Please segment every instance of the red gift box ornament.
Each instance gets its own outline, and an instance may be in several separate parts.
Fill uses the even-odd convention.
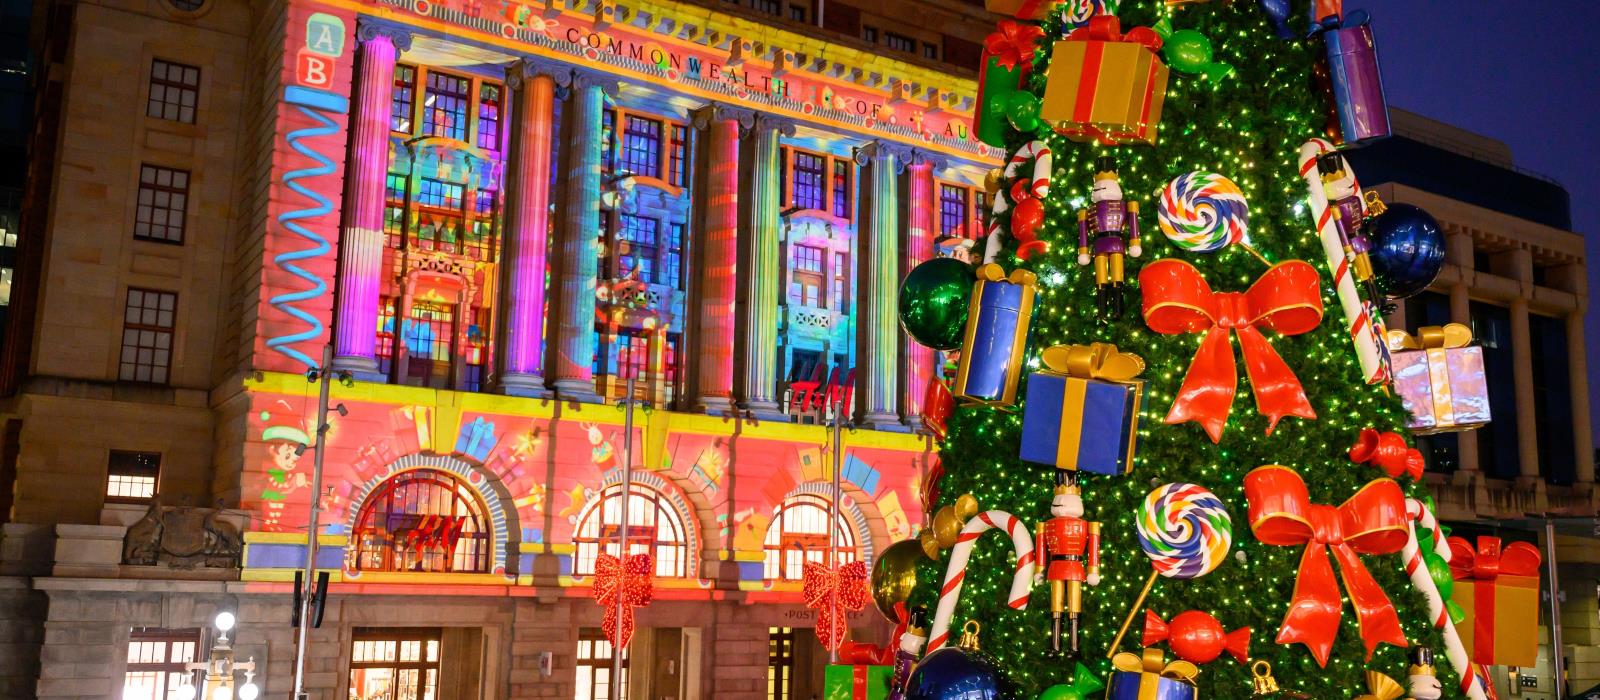
[[[863,609],[869,598],[867,566],[864,562],[855,561],[835,567],[819,562],[806,562],[803,571],[802,594],[806,607],[817,610],[816,635],[825,649],[833,650],[839,647],[848,636],[848,613]]]
[[[1370,464],[1380,468],[1392,478],[1396,479],[1408,474],[1412,480],[1421,480],[1425,465],[1424,458],[1420,450],[1408,446],[1403,436],[1392,431],[1382,433],[1372,428],[1365,428],[1361,432],[1356,444],[1351,447],[1348,454],[1351,461],[1360,464]]]
[[[1026,77],[1031,68],[1037,48],[1036,44],[1044,35],[1043,30],[1038,26],[1013,20],[1003,20],[997,24],[997,30],[986,37],[984,44],[986,52],[994,57],[996,64],[1007,69],[1022,68],[1022,77]]]
[[[1503,635],[1509,630],[1497,629],[1497,619],[1506,620],[1500,608],[1510,604],[1513,613],[1518,604],[1497,602],[1497,591],[1503,582],[1502,578],[1521,577],[1525,583],[1537,587],[1542,557],[1537,547],[1525,542],[1514,542],[1503,546],[1500,537],[1479,536],[1475,546],[1463,537],[1448,538],[1451,557],[1449,564],[1454,580],[1471,583],[1471,630],[1466,630],[1464,624],[1457,627],[1465,637],[1470,631],[1470,653],[1474,662],[1486,665],[1531,665],[1537,653],[1537,641],[1522,646],[1514,639],[1500,647],[1528,647],[1534,655],[1523,659],[1498,657],[1502,651],[1496,644],[1497,633]],[[1528,596],[1537,604],[1538,592],[1530,592]],[[1464,585],[1458,584],[1455,590],[1462,591]]]
[[[1147,264],[1139,274],[1144,318],[1151,330],[1162,334],[1205,333],[1165,422],[1171,424],[1193,421],[1200,423],[1214,443],[1219,442],[1237,390],[1237,369],[1229,335],[1237,335],[1258,411],[1268,417],[1268,436],[1282,416],[1317,417],[1297,377],[1261,332],[1262,328],[1293,336],[1308,332],[1319,326],[1323,311],[1318,273],[1309,263],[1296,259],[1273,266],[1244,292],[1214,292],[1195,266],[1172,257]]]
[[[650,604],[653,594],[653,558],[648,554],[629,555],[625,561],[606,552],[596,558],[593,592],[594,599],[605,608],[602,631],[619,648],[625,648],[631,640],[635,628],[634,608]]]
[[[1325,666],[1342,618],[1341,588],[1326,554],[1330,548],[1338,560],[1345,587],[1357,617],[1369,661],[1379,642],[1406,648],[1406,639],[1392,603],[1362,562],[1360,555],[1395,554],[1403,549],[1407,540],[1407,511],[1404,494],[1396,481],[1381,478],[1368,483],[1338,507],[1310,502],[1305,482],[1296,471],[1279,465],[1267,465],[1251,471],[1243,480],[1252,532],[1264,545],[1305,547],[1298,570],[1293,597],[1276,641],[1281,644],[1305,643],[1321,666]]]

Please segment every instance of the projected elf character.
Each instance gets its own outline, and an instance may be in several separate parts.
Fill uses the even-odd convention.
[[[1366,234],[1367,216],[1382,213],[1383,205],[1374,198],[1377,211],[1370,211],[1353,171],[1339,153],[1330,153],[1318,158],[1317,165],[1330,212],[1346,258],[1351,262],[1354,278],[1364,287],[1370,303],[1377,305],[1384,303],[1384,298],[1378,291],[1369,254],[1371,243]]]
[[[1045,569],[1036,576],[1050,583],[1052,623],[1051,647],[1053,651],[1061,652],[1062,620],[1064,611],[1069,621],[1069,656],[1079,656],[1078,635],[1084,585],[1097,586],[1101,579],[1099,565],[1100,523],[1083,519],[1085,512],[1080,490],[1070,472],[1058,470],[1056,487],[1050,511],[1053,518],[1038,524],[1036,550]]]
[[[1100,157],[1091,193],[1092,207],[1078,211],[1079,233],[1078,262],[1080,266],[1094,265],[1096,282],[1096,304],[1101,313],[1116,317],[1122,314],[1124,307],[1123,293],[1125,284],[1124,254],[1138,259],[1142,253],[1138,221],[1139,206],[1137,201],[1125,200],[1114,160],[1109,157]]]
[[[260,412],[260,419],[265,425],[262,432],[262,441],[266,444],[265,485],[260,496],[266,507],[263,530],[280,531],[284,529],[281,524],[288,494],[309,486],[305,474],[296,472],[303,451],[311,446],[311,440],[305,429],[304,422],[286,401],[278,400],[271,409]]]

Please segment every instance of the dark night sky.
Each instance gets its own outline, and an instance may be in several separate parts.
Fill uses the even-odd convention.
[[[1600,138],[1600,55],[1593,37],[1600,26],[1600,4],[1591,0],[1533,0],[1526,2],[1475,0],[1348,0],[1346,9],[1365,8],[1372,13],[1388,99],[1395,106],[1504,141],[1511,147],[1518,166],[1552,177],[1564,185],[1572,196],[1574,228],[1587,238],[1590,291],[1600,291],[1600,149],[1594,141]],[[1600,419],[1600,330],[1600,306],[1591,303],[1587,323],[1592,419]]]

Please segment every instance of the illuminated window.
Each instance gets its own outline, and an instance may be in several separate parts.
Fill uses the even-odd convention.
[[[163,384],[168,381],[175,321],[176,294],[163,291],[129,288],[126,299],[119,369],[119,378],[123,380]]]
[[[576,657],[575,700],[609,700],[611,696],[611,679],[613,659],[613,646],[600,628],[581,628]],[[627,649],[623,649],[621,667],[619,697],[628,698],[629,655]]]
[[[844,219],[851,219],[852,193],[852,166],[849,159],[784,147],[783,154],[786,175],[782,181],[784,203],[796,209],[822,211]]]
[[[472,323],[467,327],[466,350],[464,361],[465,376],[463,378],[464,389],[468,391],[480,391],[483,387],[486,356],[490,352],[488,340],[489,327],[492,322],[490,310],[485,308],[474,308]]]
[[[107,502],[138,503],[147,502],[155,495],[159,476],[161,458],[160,453],[112,451],[109,458],[106,497]]]
[[[602,153],[602,172],[609,173],[614,170],[615,160],[615,140],[617,112],[612,109],[605,109],[602,113],[602,143],[607,144]]]
[[[985,235],[989,225],[990,207],[988,193],[982,190],[974,190],[973,195],[973,200],[975,204],[975,211],[972,219],[975,225],[971,237],[976,238],[981,235]]]
[[[159,59],[154,59],[149,79],[149,94],[147,102],[147,116],[161,119],[194,124],[198,97],[200,68]]]
[[[448,572],[487,572],[491,558],[492,532],[484,504],[465,482],[446,472],[430,469],[400,472],[382,484],[362,505],[352,537],[353,545],[351,569],[361,571]]]
[[[795,652],[796,636],[794,628],[784,627],[771,627],[769,631],[769,645],[767,687],[767,696],[769,700],[789,700],[792,696],[795,672]]]
[[[916,47],[916,41],[910,38],[893,32],[884,32],[885,44],[890,49],[909,53],[915,51]]]
[[[621,169],[637,176],[657,178],[661,176],[661,167],[663,123],[659,120],[630,115],[625,115],[621,155]]]
[[[431,70],[427,75],[427,89],[424,96],[422,130],[425,135],[444,137],[459,140],[466,140],[468,135],[468,115],[471,96],[469,79]]]
[[[825,200],[824,179],[826,174],[825,165],[826,158],[808,153],[795,151],[792,160],[792,175],[793,179],[791,205],[801,209],[823,209]]]
[[[463,254],[472,259],[485,262],[492,261],[495,255],[494,246],[497,240],[495,233],[498,192],[491,189],[481,188],[474,191],[473,204],[473,216],[465,238]]]
[[[412,133],[413,116],[415,101],[416,67],[401,64],[396,66],[394,77],[394,84],[391,96],[391,117],[390,122],[391,130],[406,133]]]
[[[132,628],[128,644],[123,689],[121,696],[125,700],[175,700],[181,696],[178,690],[187,685],[199,689],[200,685],[196,673],[185,668],[186,664],[195,661],[201,638],[200,629],[176,629]]]
[[[394,356],[395,326],[395,319],[397,311],[397,298],[393,296],[381,296],[379,302],[379,310],[375,352],[380,371],[386,375],[390,372]]]
[[[940,219],[941,233],[948,236],[971,237],[965,229],[968,218],[967,204],[968,200],[968,189],[945,184],[940,184]]]
[[[668,224],[666,237],[663,243],[663,250],[661,260],[661,273],[658,277],[658,283],[676,287],[681,286],[681,251],[685,230],[685,224],[674,222]]]
[[[452,253],[457,252],[457,243],[460,238],[463,219],[463,202],[465,187],[459,184],[422,177],[416,199],[417,209],[416,225],[413,240],[423,250],[439,250]]]
[[[501,109],[503,97],[503,89],[498,85],[483,82],[479,88],[478,111],[478,126],[477,145],[485,150],[497,152],[501,150]]]
[[[647,553],[653,555],[656,577],[683,577],[688,575],[690,553],[685,525],[664,494],[643,484],[635,483],[629,501],[629,555]],[[601,551],[617,556],[619,551],[622,499],[622,484],[614,484],[604,489],[598,501],[590,503],[580,515],[573,541],[576,547],[575,575],[591,575],[594,571],[595,561]]]
[[[9,306],[11,295],[13,276],[14,272],[12,268],[0,268],[0,306]]]
[[[660,283],[657,277],[658,240],[660,224],[658,219],[621,213],[616,238],[618,268],[614,271],[617,278],[634,279],[649,283]]]
[[[134,235],[137,239],[168,243],[180,244],[184,241],[185,221],[190,175],[188,171],[141,164]]]
[[[440,696],[438,687],[442,652],[442,629],[388,628],[358,628],[353,632],[349,690],[351,700],[437,700]]]
[[[670,153],[669,172],[669,184],[682,187],[688,180],[688,163],[687,159],[688,143],[688,130],[686,126],[680,125],[673,125]]]
[[[828,519],[830,504],[826,498],[812,494],[797,494],[786,500],[779,508],[768,528],[764,544],[765,556],[764,578],[775,580],[800,580],[807,561],[827,563],[829,550]],[[836,520],[837,530],[833,539],[834,563],[838,564],[851,562],[858,558],[854,532],[846,521],[841,510]]]
[[[407,179],[406,174],[389,172],[386,176],[384,222],[385,245],[390,248],[401,248],[405,226]]]
[[[422,380],[423,385],[441,387],[448,381],[455,324],[453,304],[421,299],[413,301],[403,334],[408,356],[408,375],[412,378]]]
[[[832,189],[832,212],[834,216],[845,219],[851,219],[851,165],[846,159],[833,159]]]
[[[848,313],[849,305],[849,259],[848,254],[841,252],[835,253],[831,281],[831,294],[829,298],[830,308],[834,311],[840,313]]]
[[[793,280],[791,288],[791,297],[806,306],[820,309],[824,304],[822,293],[825,282],[824,259],[827,252],[820,248],[804,245],[795,245],[793,249]]]

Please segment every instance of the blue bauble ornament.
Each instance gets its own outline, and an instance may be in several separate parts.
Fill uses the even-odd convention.
[[[1388,298],[1399,299],[1412,296],[1426,289],[1441,271],[1445,258],[1445,247],[1443,235],[1436,220],[1424,210],[1408,204],[1392,204],[1370,224],[1369,235],[1372,245],[1369,255],[1379,291]]]
[[[909,680],[905,700],[1010,700],[1015,697],[1013,690],[988,656],[976,649],[957,647],[943,647],[928,654],[914,668]]]

